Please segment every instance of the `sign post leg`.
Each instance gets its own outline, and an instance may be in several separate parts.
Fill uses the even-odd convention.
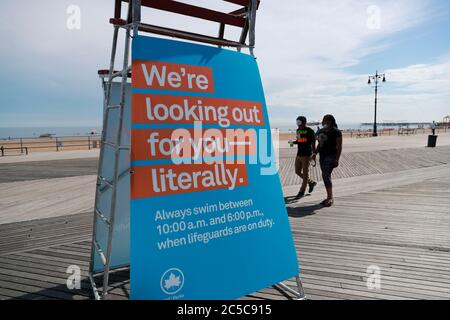
[[[293,289],[284,283],[282,282],[278,283],[277,285],[283,289],[295,295],[297,301],[298,300],[307,300],[306,296],[305,295],[302,283],[299,275],[296,276],[297,291]]]

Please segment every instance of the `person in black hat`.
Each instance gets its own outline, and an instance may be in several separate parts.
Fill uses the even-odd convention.
[[[313,192],[314,188],[317,183],[310,179],[309,174],[309,169],[311,160],[315,161],[316,147],[316,139],[315,132],[311,128],[307,127],[307,120],[305,116],[301,116],[297,118],[297,124],[298,128],[296,132],[296,141],[292,142],[292,145],[297,145],[298,149],[296,158],[295,163],[295,171],[297,175],[301,177],[303,181],[299,192],[296,198],[300,198],[304,196],[306,191],[306,187],[309,186],[309,193]]]

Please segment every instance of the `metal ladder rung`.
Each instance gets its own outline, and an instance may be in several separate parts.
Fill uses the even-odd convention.
[[[111,225],[110,221],[106,218],[106,216],[101,213],[97,208],[95,208],[95,212],[108,227],[112,226]]]
[[[101,187],[102,183],[104,183],[109,187],[107,188],[113,187],[113,182],[112,182],[101,176],[98,176],[98,180],[99,180],[97,184],[98,187]]]
[[[96,250],[96,251],[100,257],[102,261],[103,265],[106,265],[106,258],[104,254],[97,241],[95,239],[94,241],[94,246]]]
[[[98,176],[98,179],[100,179],[100,181],[97,185],[99,188],[100,186],[99,191],[102,193],[106,191],[110,188],[113,187],[113,182],[101,176]],[[129,168],[120,173],[118,177],[118,181],[119,181],[129,173],[131,172],[131,168]],[[103,182],[107,185],[102,187],[101,187],[101,182]]]
[[[124,75],[128,76],[129,72],[131,71],[131,67],[128,67],[127,69],[120,71],[113,72],[112,75],[111,79],[117,78],[118,77],[123,77]]]
[[[111,147],[115,149],[124,150],[129,150],[130,148],[130,146],[123,145],[119,145],[119,146],[116,144],[112,143],[108,141],[102,141],[102,143]]]
[[[110,105],[106,107],[106,110],[117,109],[121,108],[121,105]]]

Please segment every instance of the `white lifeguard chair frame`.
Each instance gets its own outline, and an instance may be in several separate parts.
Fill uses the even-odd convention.
[[[243,48],[247,48],[252,56],[254,56],[256,13],[260,0],[222,0],[242,7],[230,13],[225,13],[192,5],[177,1],[167,0],[115,0],[115,8],[114,17],[110,21],[114,28],[109,70],[99,70],[104,92],[104,106],[103,125],[94,212],[94,220],[89,275],[95,299],[106,299],[108,295],[109,283],[109,278],[111,271],[125,268],[130,266],[111,267],[111,255],[113,248],[113,235],[117,213],[118,185],[119,181],[130,174],[130,168],[121,171],[119,163],[122,152],[130,152],[130,144],[123,141],[123,130],[126,89],[131,72],[131,68],[129,64],[130,50],[130,39],[138,35],[139,31],[224,47],[235,47],[239,52]],[[220,23],[218,37],[214,37],[142,23],[141,18],[141,7],[146,7],[189,16]],[[125,29],[125,39],[122,69],[117,72],[114,67],[116,58],[119,30]],[[113,175],[109,178],[102,175],[104,163],[104,156],[106,146],[114,150],[113,165]],[[301,280],[297,274],[296,279],[297,291],[283,283],[277,283],[278,286],[294,295],[299,300],[304,300],[305,296]],[[113,142],[108,140],[106,136],[111,136],[111,132],[108,132],[111,110],[119,110],[117,128]],[[228,40],[224,38],[225,25],[230,25],[242,28],[239,41]],[[112,190],[110,210],[107,214],[99,209],[99,199],[106,190]],[[97,238],[97,223],[103,223],[108,229],[107,243],[106,248],[102,248]],[[119,103],[115,105],[111,104],[113,79],[121,78],[120,86]],[[103,270],[94,270],[94,260],[97,255],[103,264]],[[102,292],[97,289],[95,278],[99,275],[103,275]],[[128,10],[126,19],[121,18],[122,5],[124,1],[128,3]],[[249,40],[246,44],[247,36]]]

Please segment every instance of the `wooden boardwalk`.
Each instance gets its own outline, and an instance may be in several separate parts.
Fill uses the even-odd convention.
[[[5,183],[0,183],[0,192],[1,196],[0,207],[0,225],[6,223],[24,221],[32,219],[55,217],[84,212],[92,211],[93,207],[95,191],[96,176],[89,175],[85,176],[32,180],[30,181],[21,181]]]
[[[61,299],[80,300],[93,298],[90,284],[87,277],[88,273],[92,224],[92,213],[83,213],[59,218],[42,219],[19,223],[3,224],[0,228],[0,299]],[[111,287],[109,299],[129,299],[129,270],[122,270],[112,273],[111,280]],[[66,285],[68,275],[66,272],[68,267],[74,265],[80,267],[82,276],[81,289],[69,290]],[[266,289],[254,295],[250,295],[245,299],[276,299],[292,297],[275,287]],[[96,278],[99,286],[102,281],[102,277]]]
[[[400,163],[389,163],[390,157],[371,158],[367,173],[336,180],[337,197],[333,208],[321,208],[317,204],[324,192],[321,185],[312,196],[287,205],[301,269],[301,275],[307,296],[311,299],[450,299],[450,164],[450,148],[438,148],[429,152],[421,149],[392,153],[400,158]],[[92,214],[91,209],[81,213],[62,215],[58,217],[0,224],[0,299],[91,299],[92,295],[87,277],[92,225]],[[129,274],[127,270],[115,272],[111,279],[112,291],[109,299],[127,299],[129,294]],[[72,265],[80,266],[82,273],[82,289],[70,290],[66,287],[67,267]],[[274,286],[243,298],[245,299],[288,299],[293,298]],[[367,289],[367,268],[375,265],[381,271],[381,288],[376,290]],[[299,187],[285,182],[285,193],[292,193]],[[2,208],[5,212],[19,208],[11,199],[9,206]],[[286,175],[293,176],[291,171],[285,170],[282,174],[282,180]],[[9,182],[0,185],[9,187],[18,182]],[[345,164],[342,169],[351,168],[351,164]],[[353,157],[351,161],[357,162],[358,157]],[[36,180],[35,184],[48,182]]]
[[[335,207],[322,209],[313,202],[290,205],[288,210],[299,258],[305,290],[310,299],[450,299],[450,208],[450,177],[430,180],[417,184],[386,189],[338,198]],[[0,299],[87,299],[92,297],[87,277],[91,231],[91,212],[63,217],[0,225]],[[112,277],[111,299],[127,299],[129,292],[128,271],[120,271]],[[82,290],[69,290],[66,286],[66,270],[69,265],[77,265],[82,269]],[[366,284],[367,276],[366,269],[372,265],[379,266],[381,273],[381,290],[368,290]],[[260,299],[285,299],[289,297],[276,288],[269,288],[245,298]]]
[[[0,164],[0,183],[10,182],[27,181],[42,179],[46,179],[78,176],[83,175],[96,175],[98,168],[98,158],[88,158],[86,159],[69,159],[63,160],[41,161],[10,163],[4,163]]]
[[[343,153],[340,161],[340,165],[333,173],[333,178],[337,179],[374,174],[380,174],[422,168],[436,166],[444,164],[450,164],[450,146],[446,146],[430,149],[422,148],[400,149],[365,152],[361,152]],[[296,185],[301,183],[300,178],[292,173],[294,172],[295,154],[295,148],[291,149],[281,149],[280,156],[280,178],[283,186]],[[318,181],[322,180],[319,163],[315,168],[311,167],[311,175],[314,180]]]
[[[450,177],[428,180],[415,184],[364,193],[338,198],[333,208],[321,209],[313,203],[307,203],[288,208],[302,270],[302,276],[307,293],[342,299],[450,299]],[[367,277],[367,268],[373,265],[379,267],[381,272],[381,290],[368,290],[366,285]]]

